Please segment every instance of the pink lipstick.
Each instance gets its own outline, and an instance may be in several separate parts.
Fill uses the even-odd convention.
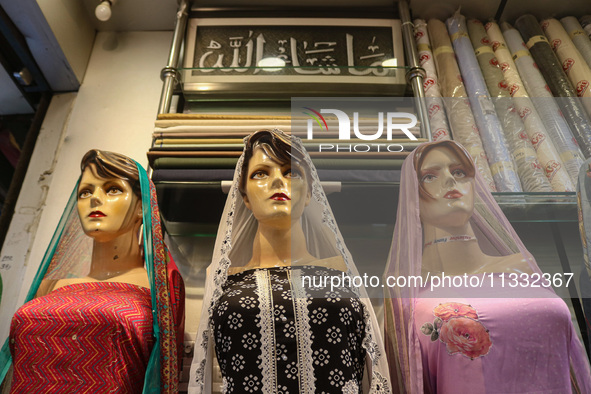
[[[448,191],[444,196],[444,198],[449,199],[457,199],[462,197],[463,195],[462,193],[457,190],[451,190],[453,191]]]

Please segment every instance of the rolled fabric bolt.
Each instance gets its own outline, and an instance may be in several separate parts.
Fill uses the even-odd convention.
[[[460,73],[453,48],[445,24],[441,21],[432,18],[427,25],[438,77],[439,86],[443,97],[443,101],[449,117],[449,121],[454,139],[464,146],[470,154],[479,172],[485,180],[491,191],[497,191],[489,166],[488,161],[470,105],[468,97]]]
[[[584,161],[583,156],[570,129],[557,104],[547,84],[535,63],[519,32],[510,25],[504,21],[501,25],[506,42],[512,54],[513,59],[522,79],[525,89],[530,97],[545,127],[552,142],[556,148],[573,184],[576,185],[579,170]],[[533,141],[535,147],[537,142]]]
[[[566,119],[575,138],[585,157],[591,157],[591,121],[585,110],[579,100],[568,78],[564,72],[561,63],[553,51],[536,18],[532,15],[524,15],[516,20],[516,26],[524,40],[530,52],[552,93],[556,97],[562,97],[558,101],[560,108]]]
[[[550,139],[546,129],[527,93],[498,24],[493,21],[485,25],[487,34],[512,97],[515,106],[524,124],[527,135],[533,145],[539,162],[554,191],[561,192],[567,192],[574,191],[574,185],[556,149]]]
[[[562,62],[562,67],[576,91],[577,97],[591,98],[591,70],[583,57],[579,51],[575,46],[569,35],[558,19],[551,18],[542,21],[540,25],[548,38],[551,46],[558,58]],[[586,109],[588,114],[591,114],[591,100],[583,100],[583,104]]]
[[[591,15],[585,15],[580,18],[580,22],[583,28],[589,37],[591,38]]]
[[[508,86],[482,22],[475,19],[469,19],[466,23],[471,43],[486,84],[488,91],[491,96],[498,117],[501,122],[509,150],[513,157],[523,190],[527,192],[551,192],[552,188],[539,163],[534,149],[528,137],[523,123],[511,99]]]
[[[503,192],[523,192],[515,167],[512,156],[509,152],[501,124],[496,114],[494,105],[489,94],[471,43],[468,35],[464,16],[457,12],[446,21],[454,49],[457,56],[462,78],[465,83],[475,118],[489,162],[497,190]]]
[[[418,53],[420,65],[426,71],[426,77],[423,84],[429,115],[430,124],[434,141],[450,139],[450,131],[445,110],[438,83],[436,70],[431,49],[427,28],[425,20],[417,19],[414,23],[415,40],[417,44]]]
[[[572,16],[568,16],[570,17],[565,17],[560,20],[564,28],[568,34],[576,48],[577,48],[581,55],[584,59],[588,66],[591,66],[591,40],[588,35],[582,27],[578,20]]]

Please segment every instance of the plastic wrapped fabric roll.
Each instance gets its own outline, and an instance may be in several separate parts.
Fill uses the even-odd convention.
[[[487,87],[488,91],[492,98],[498,117],[501,122],[509,150],[513,157],[523,190],[527,192],[551,192],[552,188],[539,163],[534,149],[528,137],[523,123],[511,100],[509,92],[509,87],[504,77],[483,24],[477,19],[469,19],[466,24],[471,43]]]
[[[161,169],[205,169],[235,169],[238,158],[159,158],[154,160],[151,166],[154,170]]]
[[[591,98],[591,90],[590,86],[591,80],[591,70],[583,57],[560,22],[556,19],[551,18],[541,21],[541,27],[549,40],[552,48],[559,59],[562,63],[562,67],[574,87],[578,97]],[[583,100],[583,104],[586,108],[588,114],[591,114],[591,100]]]
[[[532,15],[524,15],[516,20],[516,27],[520,32],[530,52],[552,93],[555,97],[564,97],[560,100],[557,100],[575,138],[585,157],[591,157],[591,122],[586,112],[582,106],[568,78],[564,72],[560,62],[554,53],[536,18]]]
[[[244,145],[242,139],[216,139],[188,138],[177,138],[173,139],[167,138],[165,134],[165,138],[158,138],[154,139],[154,145],[159,146],[170,144],[180,145],[185,144],[214,144],[218,145],[239,144],[243,147]]]
[[[498,24],[494,22],[486,23],[485,28],[505,79],[509,87],[509,92],[513,98],[513,102],[524,124],[527,135],[534,147],[539,161],[554,191],[563,192],[574,191],[574,184],[561,160],[558,152],[549,138],[547,131],[524,87],[500,28]]]
[[[577,49],[585,60],[588,66],[591,66],[591,41],[587,33],[582,27],[578,20],[573,16],[568,16],[570,17],[565,17],[560,20],[564,28],[568,34]]]
[[[585,15],[580,18],[580,22],[583,28],[589,37],[591,38],[591,15]]]
[[[582,153],[576,143],[568,124],[563,116],[544,79],[518,31],[506,22],[502,24],[503,33],[527,92],[531,98],[538,113],[543,122],[546,129],[564,164],[573,184],[576,185],[578,172],[584,161]],[[535,147],[538,142],[533,141]]]
[[[221,112],[215,113],[168,113],[158,114],[157,119],[160,120],[168,119],[185,120],[196,120],[205,122],[214,121],[230,121],[237,120],[241,122],[260,121],[258,120],[269,121],[285,121],[289,122],[292,118],[289,114],[289,110],[285,115],[277,114],[269,115],[265,109],[264,113],[254,114],[250,112],[247,114],[240,114],[233,110],[232,113],[225,113]]]
[[[496,114],[493,103],[489,94],[471,43],[466,28],[465,18],[458,11],[450,18],[446,22],[453,46],[457,56],[463,80],[465,83],[473,112],[489,162],[492,174],[498,191],[505,192],[521,192],[522,188],[511,156],[507,148],[507,143],[503,133],[501,124]]]
[[[161,140],[156,140],[151,149],[151,150],[156,151],[174,151],[178,150],[211,151],[238,151],[243,150],[245,144],[216,144],[186,143],[181,144],[167,143]]]
[[[161,169],[153,171],[151,179],[154,183],[163,182],[168,182],[172,181],[174,182],[213,181],[220,181],[233,179],[234,170],[228,169]]]
[[[234,170],[224,169],[160,169],[154,171],[151,178],[154,183],[163,182],[199,182],[233,180]],[[320,181],[357,182],[400,182],[400,170],[349,170],[327,169],[321,169],[317,171]]]
[[[213,133],[217,132],[224,133],[236,133],[238,132],[251,133],[255,130],[275,127],[287,132],[291,131],[291,124],[286,124],[276,123],[272,125],[259,124],[247,125],[224,125],[222,121],[217,125],[200,125],[197,121],[189,120],[155,120],[155,130],[161,132],[196,132]]]
[[[433,19],[428,21],[427,27],[432,46],[439,84],[452,131],[453,138],[465,147],[472,157],[476,167],[485,180],[491,191],[497,191],[489,166],[485,151],[474,118],[460,73],[448,33],[445,24],[441,21]]]
[[[228,169],[235,169],[238,158],[172,158],[166,157],[155,159],[152,167],[154,170],[161,169]],[[339,158],[337,159],[314,159],[313,161],[317,169],[321,168],[336,169],[351,169],[353,170],[360,169],[400,170],[404,159],[363,159],[357,160],[349,158]]]
[[[174,126],[170,126],[162,127],[156,126],[153,132],[165,134],[169,133],[173,134],[184,133],[193,134],[202,133],[208,135],[219,133],[221,138],[226,138],[224,136],[241,133],[245,135],[249,135],[254,131],[259,129],[278,128],[291,135],[292,126],[279,125],[273,126],[196,126],[186,125]],[[359,119],[359,128],[360,132],[370,134],[375,131],[378,123],[376,119],[363,124],[363,119]],[[326,118],[328,125],[331,130],[338,130],[338,121],[327,117]],[[420,126],[416,126],[408,129],[412,134],[418,137],[420,134]],[[394,129],[392,135],[398,137],[407,137],[402,130]],[[302,134],[301,132],[306,127],[294,127],[296,131],[295,135]],[[400,123],[408,123],[407,119],[401,119]],[[397,122],[396,117],[391,122]],[[157,125],[165,121],[158,121]],[[171,121],[166,121],[170,124]]]
[[[417,45],[420,66],[425,70],[426,74],[423,84],[429,116],[429,120],[434,141],[450,139],[450,131],[445,110],[438,83],[437,76],[429,39],[426,22],[420,19],[414,20],[414,28],[415,38]]]
[[[209,138],[218,139],[240,139],[242,142],[243,138],[249,134],[246,133],[201,133],[169,132],[163,132],[157,130],[160,128],[156,128],[152,135],[154,139],[155,138],[180,139],[194,138],[197,139],[205,139]]]

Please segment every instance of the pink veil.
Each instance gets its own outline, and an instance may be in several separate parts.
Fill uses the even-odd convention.
[[[419,291],[419,287],[386,287],[385,302],[385,344],[393,387],[396,392],[397,385],[400,393],[423,393],[424,389],[422,356],[418,338],[419,333],[414,323],[415,315],[415,306]],[[389,259],[384,276],[421,276],[423,245],[422,227],[419,213],[419,184],[417,172],[414,165],[416,151],[408,156],[402,167],[397,216]],[[542,273],[534,258],[526,248],[493,197],[479,172],[475,170],[474,203],[474,213],[470,222],[482,251],[489,255],[500,256],[521,253],[533,273]],[[580,349],[576,349],[571,356],[571,369],[575,376],[586,376],[585,381],[578,384],[589,392],[589,365],[580,342]],[[439,141],[431,144],[448,145],[453,144],[465,151],[462,146],[453,141]]]

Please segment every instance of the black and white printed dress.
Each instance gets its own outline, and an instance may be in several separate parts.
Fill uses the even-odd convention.
[[[342,276],[342,271],[321,267],[306,266],[256,269],[229,276],[214,310],[213,321],[216,354],[222,372],[224,392],[231,393],[357,393],[361,392],[366,352],[362,345],[365,333],[365,326],[363,305],[348,288],[339,288],[331,292],[329,280],[328,287],[302,288],[302,276],[321,278],[333,275]]]

